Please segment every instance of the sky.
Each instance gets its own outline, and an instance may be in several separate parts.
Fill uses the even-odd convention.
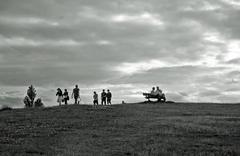
[[[38,95],[47,106],[57,105],[56,100],[56,88],[68,89],[70,94],[77,83],[81,90],[82,103],[92,103],[92,92],[97,91],[100,95],[101,89],[111,89],[114,103],[145,101],[141,93],[150,91],[153,86],[159,86],[166,95],[167,99],[171,101],[192,102],[240,102],[240,95],[240,21],[240,0],[234,0],[137,0],[61,0],[0,0],[0,105],[6,105],[14,107],[23,107],[23,98],[29,85],[34,84]]]

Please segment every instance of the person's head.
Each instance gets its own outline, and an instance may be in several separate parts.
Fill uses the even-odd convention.
[[[96,91],[94,91],[94,94],[96,94]]]
[[[78,85],[75,85],[75,88],[78,88]]]
[[[105,89],[103,89],[103,92],[105,92]]]
[[[67,89],[64,89],[65,92],[67,92]]]
[[[57,91],[60,91],[62,89],[58,88],[57,87]]]
[[[109,88],[107,91],[110,92]]]
[[[152,87],[152,90],[155,90],[155,87]]]

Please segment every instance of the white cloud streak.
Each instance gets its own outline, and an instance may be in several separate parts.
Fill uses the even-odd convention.
[[[152,60],[136,62],[127,62],[121,63],[121,64],[114,67],[113,70],[116,71],[121,72],[119,73],[130,75],[143,72],[146,72],[150,70],[161,68],[169,68],[183,66],[193,66],[202,65],[198,62],[191,62],[193,63],[188,62],[170,63],[165,61],[161,61],[156,59],[152,59]]]
[[[113,22],[120,23],[128,23],[139,24],[150,25],[154,26],[163,27],[164,23],[162,20],[161,21],[159,15],[148,13],[150,12],[142,12],[144,13],[134,15],[126,14],[122,14],[114,15],[111,17],[111,21]]]
[[[34,47],[43,46],[79,46],[84,45],[84,42],[74,41],[76,40],[71,39],[53,40],[37,40],[29,39],[21,37],[16,37],[8,38],[0,37],[0,47],[17,46],[15,47],[27,46],[25,47],[30,46]]]
[[[56,27],[60,25],[60,23],[56,21],[53,21],[45,19],[34,17],[12,17],[4,16],[0,16],[0,23],[10,24],[23,25],[31,25],[50,26]]]

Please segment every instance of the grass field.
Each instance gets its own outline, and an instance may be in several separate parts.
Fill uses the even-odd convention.
[[[116,156],[127,155],[139,156],[158,155],[236,155],[240,155],[240,105],[200,104],[156,104],[133,104],[117,105],[102,107],[95,109],[91,106],[85,105],[74,105],[36,109],[19,109],[4,111],[0,111],[0,156],[6,156],[51,155],[65,156],[90,155],[112,155]]]

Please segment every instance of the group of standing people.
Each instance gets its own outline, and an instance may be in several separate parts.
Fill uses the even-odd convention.
[[[66,106],[68,104],[68,100],[70,100],[69,95],[67,89],[64,89],[64,94],[60,88],[58,88],[57,91],[56,95],[57,97],[57,101],[59,104],[60,106],[62,102],[64,102]],[[80,88],[79,90],[78,85],[76,85],[72,92],[72,96],[70,97],[74,98],[75,104],[79,104],[80,102]]]
[[[104,88],[101,94],[101,105],[111,105],[112,103],[111,104],[112,94],[108,88],[107,92],[106,93]],[[98,93],[97,95],[96,91],[94,91],[93,98],[93,102],[94,106],[98,105],[99,104],[98,101]]]
[[[64,89],[64,93],[59,87],[57,90],[56,97],[57,95],[57,102],[58,102],[60,106],[61,105],[63,101],[66,106],[68,104],[68,100],[70,100],[69,95],[67,89]],[[112,101],[112,94],[108,88],[107,92],[106,93],[104,88],[101,94],[101,105],[110,105],[112,104],[111,99]],[[74,104],[79,104],[81,99],[80,96],[80,88],[79,90],[78,85],[75,85],[75,87],[72,92],[71,98],[74,98]],[[98,99],[98,95],[96,91],[94,91],[93,96],[93,102],[94,106],[98,105],[99,104]]]

